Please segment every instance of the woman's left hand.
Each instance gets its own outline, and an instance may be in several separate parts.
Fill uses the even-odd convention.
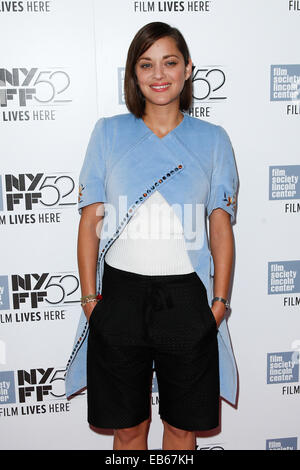
[[[219,327],[225,315],[226,311],[226,307],[224,303],[219,301],[215,301],[212,306],[211,309],[216,321],[217,325],[217,327]]]

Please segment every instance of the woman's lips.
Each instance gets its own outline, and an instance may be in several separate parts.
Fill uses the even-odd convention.
[[[154,84],[150,85],[150,87],[153,91],[158,92],[163,92],[167,90],[171,85],[170,83],[164,83],[160,84]]]

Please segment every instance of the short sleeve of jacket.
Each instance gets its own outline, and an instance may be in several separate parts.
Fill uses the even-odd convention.
[[[83,207],[98,202],[106,202],[105,183],[106,170],[105,155],[105,121],[103,117],[97,121],[91,134],[82,167],[80,172],[79,179],[78,210],[80,214]]]
[[[214,161],[212,175],[210,191],[207,207],[208,216],[210,216],[213,210],[217,208],[221,208],[230,214],[232,224],[235,220],[236,212],[236,202],[238,182],[238,177],[232,146],[229,138],[225,130],[220,126],[216,126],[218,128],[213,161]]]

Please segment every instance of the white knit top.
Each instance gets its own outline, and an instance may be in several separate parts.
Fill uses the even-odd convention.
[[[107,252],[105,256],[105,261],[110,265],[119,269],[146,275],[159,275],[184,274],[193,272],[194,270],[186,249],[182,225],[178,217],[172,208],[157,189],[140,207],[137,211],[131,218],[122,232]]]

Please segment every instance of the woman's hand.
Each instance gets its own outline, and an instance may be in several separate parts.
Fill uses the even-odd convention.
[[[89,302],[84,306],[82,307],[85,314],[88,322],[89,322],[91,314],[97,303],[96,301],[92,301],[94,302]]]
[[[219,301],[215,301],[212,306],[211,309],[216,321],[217,325],[218,329],[225,315],[226,311],[226,307],[224,303]]]
[[[90,321],[90,317],[93,311],[97,304],[96,300],[95,302],[89,302],[82,307],[83,310],[85,315],[88,322]]]

